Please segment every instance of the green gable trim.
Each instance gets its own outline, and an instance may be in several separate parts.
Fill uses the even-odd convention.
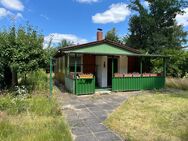
[[[88,47],[83,48],[81,47],[76,49],[68,50],[65,52],[74,53],[84,53],[99,54],[109,54],[120,55],[118,54],[125,55],[134,55],[136,54],[132,52],[125,49],[124,49],[114,46],[104,43],[105,44],[95,45]]]

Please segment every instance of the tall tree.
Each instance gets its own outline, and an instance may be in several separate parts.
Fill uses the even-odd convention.
[[[59,44],[58,48],[63,48],[69,46],[74,45],[74,43],[65,39],[61,40],[61,42]]]
[[[107,39],[113,41],[119,42],[120,40],[118,35],[117,32],[116,28],[112,28],[111,30],[106,33],[105,39]]]
[[[185,67],[186,63],[183,61],[187,60],[187,56],[181,48],[184,44],[188,43],[187,42],[187,35],[188,33],[184,31],[182,25],[178,25],[176,19],[177,14],[184,14],[183,10],[187,5],[188,2],[185,0],[144,0],[149,3],[148,7],[141,5],[143,1],[139,0],[132,0],[130,6],[132,10],[136,11],[136,14],[132,16],[129,22],[129,28],[130,34],[128,38],[127,44],[143,51],[143,53],[157,54],[172,55],[168,63],[169,65],[167,71],[168,75],[175,76],[183,76],[187,70]],[[162,61],[153,60],[152,62],[157,67],[153,67],[150,61],[146,63],[151,69],[156,70],[160,70],[162,65]]]
[[[183,43],[184,45],[186,42],[187,32],[184,32],[182,26],[177,24],[176,19],[175,19],[177,14],[183,14],[183,8],[186,4],[186,0],[163,0],[165,1],[159,0],[147,0],[145,1],[149,3],[149,7],[145,7],[142,5],[140,0],[133,0],[130,6],[135,12],[139,13],[131,17],[129,24],[130,28],[129,27],[130,34],[128,39],[128,43],[130,46],[134,46],[145,51],[145,52],[154,53],[159,53],[165,48],[176,48],[181,47]]]

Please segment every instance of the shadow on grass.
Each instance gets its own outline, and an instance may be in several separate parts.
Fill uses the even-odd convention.
[[[181,93],[177,94],[179,93],[175,94],[168,94],[172,97],[181,98],[188,99],[188,90],[187,92]]]
[[[151,90],[147,91],[151,94],[161,94],[168,95],[172,97],[182,98],[186,98],[187,100],[188,96],[188,91],[181,90],[177,89],[171,89],[167,88],[167,89]]]

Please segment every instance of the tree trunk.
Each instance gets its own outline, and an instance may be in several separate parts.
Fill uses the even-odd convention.
[[[12,87],[16,86],[18,83],[17,74],[16,70],[12,69]]]
[[[3,85],[7,87],[5,88],[10,88],[12,85],[12,71],[10,67],[9,66],[5,66],[4,73],[4,78],[5,84]]]

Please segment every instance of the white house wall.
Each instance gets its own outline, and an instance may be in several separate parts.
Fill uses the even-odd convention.
[[[118,62],[118,68],[119,66],[118,71],[120,73],[127,73],[128,71],[128,57],[126,56],[120,56]]]
[[[107,87],[107,63],[108,65],[107,60],[107,56],[96,56],[96,60],[97,70],[97,82],[100,87]],[[105,63],[105,67],[104,65]]]

